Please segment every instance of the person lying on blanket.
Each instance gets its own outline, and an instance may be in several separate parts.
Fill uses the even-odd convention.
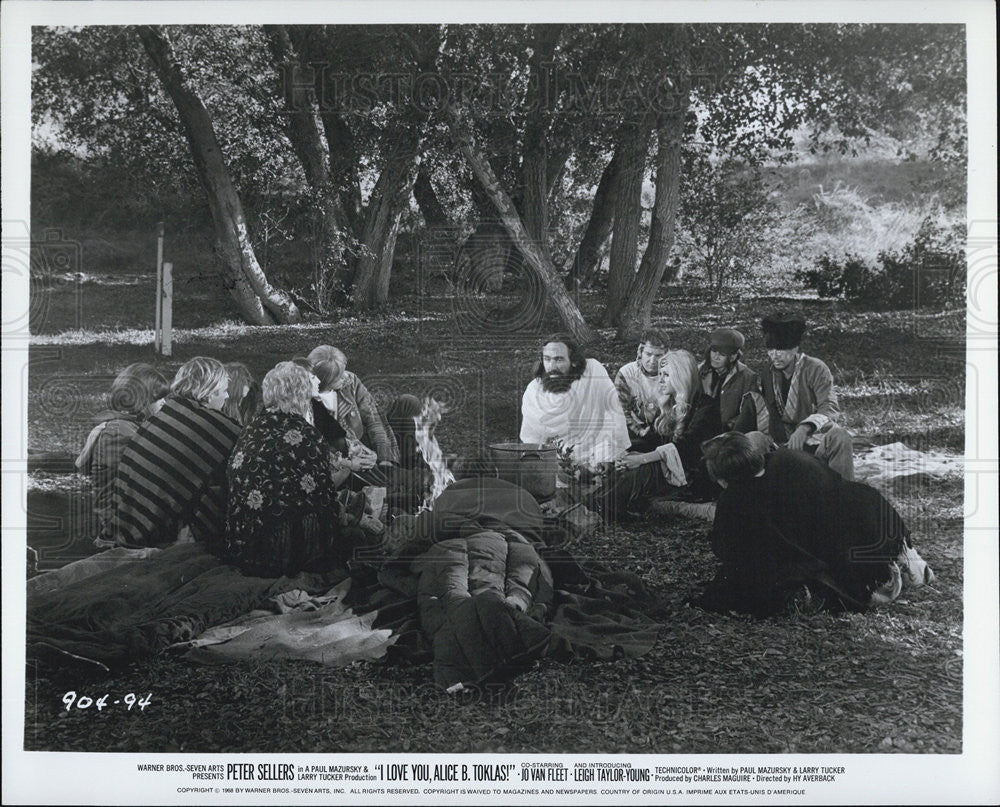
[[[104,543],[130,547],[160,546],[175,542],[180,529],[186,525],[196,540],[212,541],[222,532],[225,509],[225,465],[240,430],[240,425],[220,411],[228,396],[228,375],[222,363],[213,358],[195,357],[180,367],[171,385],[171,391],[159,411],[145,419],[123,450],[115,478],[112,512],[102,528],[99,540]]]
[[[916,587],[932,581],[934,575],[914,549],[909,532],[900,515],[880,493],[868,485],[848,481],[822,461],[805,452],[787,448],[765,451],[771,440],[761,433],[728,432],[707,442],[703,447],[709,471],[723,489],[718,501],[711,536],[712,548],[721,565],[715,578],[693,603],[708,610],[723,612],[734,610],[766,617],[806,603],[858,611],[893,601],[899,594],[904,579]]]
[[[327,445],[313,423],[313,380],[305,369],[288,360],[275,366],[265,377],[262,384],[263,410],[247,425],[235,445],[227,466],[228,492],[225,537],[225,557],[248,574],[264,577],[278,577],[304,571],[327,571],[350,560],[355,546],[363,541],[360,530],[345,525],[337,495]]]

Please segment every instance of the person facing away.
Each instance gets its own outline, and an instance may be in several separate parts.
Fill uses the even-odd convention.
[[[88,436],[75,464],[78,470],[90,476],[94,493],[94,509],[98,530],[109,519],[113,511],[114,485],[116,472],[126,444],[137,432],[142,421],[158,411],[171,388],[158,369],[147,363],[134,363],[123,369],[113,381],[107,397],[108,408],[96,416],[97,423]]]
[[[115,479],[112,514],[100,537],[122,546],[140,547],[165,545],[174,541],[180,528],[187,525],[196,540],[211,542],[221,540],[225,513],[225,467],[241,426],[220,411],[228,397],[229,378],[222,363],[213,358],[195,357],[181,365],[160,410],[145,420],[124,449]]]
[[[312,423],[314,382],[305,368],[288,361],[279,363],[265,375],[262,385],[263,408],[241,433],[227,465],[228,499],[226,522],[226,557],[247,573],[267,577],[293,575],[300,571],[327,571],[349,560],[343,550],[341,516],[326,441]]]
[[[548,338],[542,346],[534,374],[522,397],[522,423],[519,440],[526,443],[556,444],[570,453],[571,463],[596,472],[607,464],[612,463],[628,449],[631,442],[618,394],[606,370],[598,360],[587,357],[570,335],[557,334]]]
[[[654,427],[654,423],[661,413],[659,403],[659,361],[667,353],[667,340],[663,334],[655,330],[646,330],[641,337],[635,360],[624,365],[618,370],[614,382],[624,414],[631,441],[631,449],[635,451],[649,451],[666,441],[663,435],[659,434]]]
[[[241,362],[231,362],[224,365],[229,378],[228,398],[222,408],[223,412],[242,426],[246,425],[261,407],[261,388],[247,365]]]
[[[836,422],[841,414],[831,372],[825,362],[802,352],[800,346],[806,327],[805,319],[795,312],[775,311],[764,317],[761,323],[770,364],[760,372],[761,394],[747,396],[736,429],[742,432],[757,430],[767,433],[775,443],[796,451],[807,451],[823,461],[850,482],[854,477],[851,434]]]
[[[802,586],[822,594],[827,602],[853,611],[891,601],[901,589],[901,565],[908,580],[916,586],[933,580],[933,574],[912,547],[910,534],[899,514],[879,492],[865,484],[848,481],[821,461],[803,451],[784,448],[768,451],[770,439],[758,432],[728,432],[707,442],[704,449],[710,474],[722,488],[710,534],[713,551],[721,563],[715,578],[694,603],[714,611],[736,610],[764,616],[780,612]]]

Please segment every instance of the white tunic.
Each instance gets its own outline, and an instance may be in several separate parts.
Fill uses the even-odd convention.
[[[550,393],[543,389],[541,379],[533,379],[526,388],[522,400],[522,424],[520,432],[520,441],[528,443],[544,443],[555,440],[565,449],[572,449],[571,457],[575,463],[594,471],[603,463],[612,462],[627,451],[630,445],[630,439],[616,389],[602,364],[594,358],[588,360],[582,377],[574,382],[566,393]]]

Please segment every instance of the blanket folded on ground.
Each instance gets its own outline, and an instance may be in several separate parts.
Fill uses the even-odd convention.
[[[937,481],[950,477],[956,477],[964,474],[964,463],[962,457],[931,451],[924,452],[912,449],[900,442],[875,447],[855,458],[855,479],[879,487],[889,487],[902,482]]]
[[[345,666],[355,661],[380,658],[396,640],[389,629],[373,629],[377,611],[358,616],[343,601],[352,583],[348,578],[322,597],[312,596],[302,590],[290,591],[271,599],[271,603],[280,613],[257,610],[230,622],[208,629],[197,638],[171,647],[172,651],[187,650],[186,658],[200,663],[213,664],[252,660],[271,660],[285,658],[308,660],[329,666]]]

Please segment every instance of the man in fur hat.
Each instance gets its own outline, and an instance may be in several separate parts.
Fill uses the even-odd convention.
[[[805,450],[824,461],[847,481],[854,480],[851,434],[836,423],[840,412],[831,372],[824,362],[801,352],[800,344],[807,326],[802,316],[794,312],[774,311],[763,318],[762,327],[770,363],[760,374],[762,399],[755,395],[752,408],[757,421],[756,428],[767,433],[778,444],[796,450]],[[740,430],[747,430],[747,411],[745,406]]]

